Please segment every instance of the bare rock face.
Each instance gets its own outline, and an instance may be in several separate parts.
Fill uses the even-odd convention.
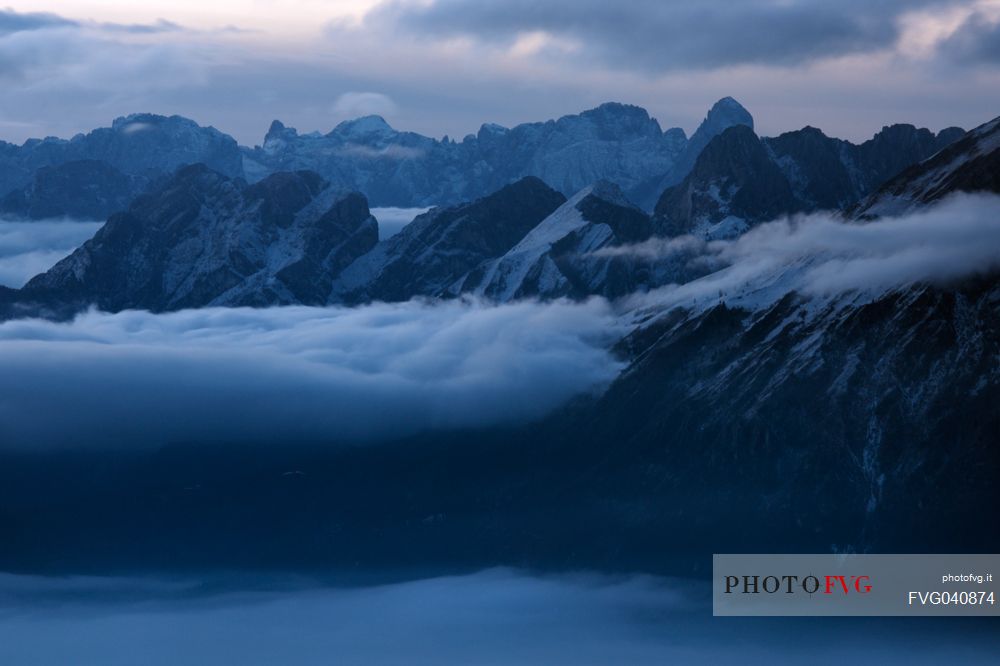
[[[731,237],[743,232],[752,224],[768,220],[802,208],[788,182],[752,129],[744,125],[738,125],[730,128],[711,141],[699,157],[691,173],[679,184],[665,190],[655,210],[659,234],[669,236],[692,234],[710,238]]]
[[[332,300],[353,303],[373,300],[392,301],[406,300],[414,296],[439,296],[456,295],[450,290],[480,265],[505,254],[563,203],[566,198],[537,178],[527,177],[474,202],[447,208],[437,208],[419,216],[398,234],[382,242],[344,271],[333,287]]]
[[[203,127],[191,120],[180,116],[164,116],[143,113],[115,119],[111,127],[99,128],[68,140],[52,137],[28,140],[21,147],[0,142],[0,196],[30,184],[36,171],[44,167],[52,167],[79,160],[90,160],[102,162],[125,175],[153,179],[171,174],[181,166],[202,163],[227,177],[243,176],[242,159],[238,145],[233,138],[212,127]]]
[[[748,124],[736,124],[716,135],[699,154],[691,170],[679,183],[664,190],[655,208],[657,233],[668,236],[691,234],[709,239],[726,238],[739,235],[755,224],[798,212],[847,209],[891,178],[911,166],[946,150],[964,132],[956,127],[943,130],[937,134],[909,125],[887,126],[868,141],[858,144],[828,137],[816,128],[808,127],[772,138],[758,138]]]
[[[11,191],[0,199],[0,212],[16,217],[35,220],[40,219],[66,217],[84,220],[103,220],[113,213],[127,209],[133,198],[149,186],[149,178],[126,175],[106,162],[95,160],[76,160],[55,166],[48,166],[38,169],[25,187]]]
[[[181,169],[160,188],[135,200],[127,211],[112,216],[95,237],[47,272],[30,280],[20,298],[72,308],[94,305],[109,312],[133,308],[161,311],[216,305],[324,304],[331,283],[344,267],[377,244],[377,224],[361,194],[338,192],[313,172],[278,173],[250,187],[241,179],[231,179],[201,164]]]
[[[867,218],[901,214],[919,206],[933,202],[953,192],[987,192],[1000,193],[1000,117],[974,129],[930,158],[905,170],[862,201],[852,212],[855,216]]]
[[[647,240],[653,232],[649,217],[627,200],[619,187],[606,181],[600,181],[581,190],[528,233],[504,255],[481,265],[453,287],[454,291],[470,291],[501,302],[527,298],[549,299],[562,297],[581,298],[592,295],[615,297],[631,292],[648,279],[642,266],[606,251],[623,245]]]
[[[596,108],[554,120],[523,124],[510,128],[485,123],[477,133],[457,142],[446,137],[438,140],[411,132],[396,131],[377,115],[344,122],[326,134],[301,134],[275,120],[261,146],[244,151],[244,167],[250,180],[278,170],[312,169],[343,188],[361,190],[378,206],[443,206],[476,200],[526,176],[536,176],[567,197],[602,178],[629,190],[670,169],[689,143],[682,130],[675,128],[665,131],[642,107],[608,102]]]

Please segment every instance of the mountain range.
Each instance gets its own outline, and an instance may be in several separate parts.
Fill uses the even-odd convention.
[[[568,195],[529,173],[467,202],[436,207],[381,242],[365,196],[322,173],[306,170],[260,174],[251,179],[204,165],[185,166],[170,174],[136,174],[151,185],[78,250],[19,290],[0,290],[4,316],[71,316],[84,307],[164,311],[213,305],[344,304],[469,296],[495,301],[603,296],[617,300],[627,331],[613,349],[625,368],[603,392],[578,398],[530,426],[433,433],[374,447],[268,451],[187,450],[182,443],[159,452],[87,463],[117,473],[93,481],[75,475],[75,458],[64,471],[37,468],[30,457],[4,462],[6,505],[17,509],[0,522],[8,543],[28,544],[0,555],[7,567],[65,567],[64,553],[128,566],[130,556],[146,564],[238,562],[250,567],[390,562],[405,547],[411,562],[671,569],[670,557],[697,563],[699,554],[743,550],[929,552],[990,551],[999,545],[994,531],[982,529],[982,507],[996,506],[1000,411],[1000,284],[996,267],[959,280],[882,286],[874,279],[852,289],[813,293],[800,287],[809,262],[787,261],[738,279],[738,288],[716,288],[731,268],[711,264],[706,249],[752,235],[758,225],[782,215],[831,209],[837,228],[875,229],[903,213],[931,211],[957,193],[1000,193],[1000,118],[964,133],[892,126],[858,147],[810,128],[762,140],[746,122],[723,127],[704,145],[683,178],[669,170],[682,163],[683,147],[658,178],[667,183],[652,214],[631,202],[622,183],[599,179]],[[42,501],[18,490],[31,475],[71,479]],[[351,132],[387,133],[380,123],[365,121]],[[248,552],[240,545],[264,540],[269,546]],[[303,479],[282,477],[287,469],[305,470]],[[691,296],[673,298],[678,284]],[[108,540],[82,537],[99,530]]]
[[[275,172],[313,170],[338,189],[362,192],[373,206],[423,207],[452,205],[479,199],[521,178],[534,175],[567,197],[600,179],[616,184],[640,208],[651,212],[665,189],[682,184],[711,140],[732,127],[753,127],[753,117],[737,101],[727,97],[714,104],[690,139],[679,127],[665,130],[642,108],[611,102],[576,115],[508,128],[488,123],[459,142],[395,130],[378,115],[343,122],[329,132],[301,134],[274,120],[260,147],[241,147],[228,135],[185,118],[144,113],[118,118],[110,126],[65,140],[52,137],[30,140],[19,146],[0,142],[0,213],[33,219],[64,217],[100,220],[125,209],[134,197],[153,188],[183,165],[200,163],[228,177],[256,182]],[[906,125],[892,125],[861,145],[827,137],[811,127],[763,141],[769,159],[779,164],[786,179],[795,186],[796,205],[808,208],[841,207],[856,201],[903,168],[925,158],[963,133],[956,127],[935,134]]]
[[[121,211],[129,201],[159,179],[171,175],[181,166],[201,163],[229,177],[243,176],[242,156],[235,139],[211,127],[202,127],[193,121],[179,116],[166,117],[153,114],[135,114],[115,119],[111,127],[96,129],[86,134],[79,134],[68,140],[52,137],[28,140],[21,147],[0,141],[0,212],[34,219],[63,216],[87,219],[103,219],[115,212]]]
[[[753,224],[794,213],[846,209],[903,170],[932,156],[966,134],[960,128],[948,128],[936,134],[908,125],[885,127],[870,140],[858,145],[825,136],[819,129],[809,127],[772,138],[758,138],[747,125],[736,125],[726,129],[707,145],[683,181],[663,191],[655,207],[661,233],[665,235],[696,234],[710,239],[736,236]]]
[[[229,178],[203,165],[185,166],[161,186],[135,200],[127,211],[112,215],[92,239],[47,272],[30,280],[21,291],[27,296],[63,308],[78,309],[92,304],[106,311],[137,308],[159,311],[214,305],[257,306],[292,304],[325,304],[330,283],[348,264],[378,243],[377,224],[361,194],[339,192],[312,172],[278,173],[251,185],[238,178]]]
[[[380,241],[365,198],[312,171],[277,172],[253,183],[202,165],[181,168],[172,175],[148,176],[151,185],[79,250],[44,274],[32,279],[16,298],[21,309],[39,307],[68,314],[91,303],[108,310],[139,308],[157,311],[214,305],[325,304],[407,300],[415,296],[448,298],[470,293],[502,302],[526,297],[617,297],[700,276],[684,253],[653,263],[614,250],[653,239],[693,236],[710,240],[737,236],[756,224],[788,214],[825,209],[846,210],[883,179],[940,151],[956,140],[957,130],[935,134],[908,126],[891,126],[860,146],[827,137],[811,127],[773,139],[759,139],[748,124],[739,123],[738,105],[728,98],[717,104],[693,139],[722,130],[707,140],[686,177],[664,190],[651,216],[630,201],[620,185],[601,179],[574,192],[570,199],[535,176],[526,176],[474,201],[430,209],[393,237]],[[969,140],[961,139],[953,152],[960,153]],[[349,220],[340,209],[355,211]]]

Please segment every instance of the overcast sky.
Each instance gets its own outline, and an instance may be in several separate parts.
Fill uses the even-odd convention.
[[[114,117],[134,112],[178,113],[229,132],[245,144],[259,143],[274,117],[303,131],[328,130],[345,118],[366,113],[381,113],[397,128],[459,138],[489,121],[509,125],[574,113],[610,100],[641,104],[665,127],[679,126],[691,133],[713,101],[730,94],[750,109],[762,134],[773,134],[811,124],[831,134],[859,141],[891,122],[910,122],[935,129],[957,124],[970,128],[1000,114],[1000,0],[704,0],[699,2],[663,0],[269,0],[145,0],[137,4],[95,0],[10,0],[0,12],[0,137],[18,143],[31,136],[68,135],[109,124]]]

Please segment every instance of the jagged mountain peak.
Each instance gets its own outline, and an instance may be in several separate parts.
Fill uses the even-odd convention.
[[[122,209],[122,205],[148,188],[151,184],[169,176],[182,165],[204,163],[227,176],[238,177],[244,175],[242,154],[236,140],[211,126],[200,126],[196,121],[177,115],[168,116],[149,113],[134,113],[116,118],[109,125],[76,135],[70,140],[50,138],[44,140],[30,139],[21,146],[4,150],[0,156],[0,199],[11,197],[18,214],[37,214],[97,217],[101,219]],[[84,164],[94,165],[94,173],[78,168]]]
[[[949,145],[962,138],[966,134],[966,130],[960,127],[954,126],[950,126],[939,131],[936,136],[939,144],[943,146]]]
[[[581,115],[597,113],[648,116],[648,112],[641,106],[615,101],[608,101],[600,104],[596,107],[582,112]]]
[[[653,228],[648,216],[629,201],[618,186],[607,181],[598,181],[577,192],[530,230],[502,256],[483,264],[453,285],[453,292],[470,291],[501,302],[522,298],[582,297],[597,294],[615,298],[635,288],[638,281],[631,264],[600,254],[600,250],[627,243],[640,242],[649,238]]]
[[[642,107],[618,102],[608,102],[583,112],[541,122],[530,122],[507,127],[487,122],[460,142],[442,141],[413,132],[395,130],[379,115],[345,121],[324,135],[300,134],[279,124],[273,124],[262,146],[244,150],[244,170],[249,180],[257,180],[272,171],[312,169],[343,188],[363,191],[376,206],[446,206],[480,198],[523,176],[536,175],[567,197],[600,178],[611,180],[631,194],[644,181],[668,172],[688,143],[684,131],[674,128],[666,131]]]
[[[931,131],[925,128],[918,128],[914,125],[909,123],[896,123],[884,126],[877,132],[873,136],[867,143],[876,143],[909,138],[921,136],[926,137],[933,137],[934,135]]]
[[[712,139],[698,157],[695,164],[683,181],[666,189],[655,207],[656,227],[663,236],[691,234],[709,239],[733,237],[755,224],[801,208],[788,181],[770,155],[766,146],[748,125],[735,125],[726,129]]]
[[[904,170],[860,203],[852,212],[855,217],[864,218],[899,215],[921,205],[933,202],[955,192],[977,192],[984,191],[1000,193],[1000,116],[974,129],[927,159]]]
[[[235,144],[235,140],[210,125],[201,125],[195,120],[177,114],[168,116],[146,112],[139,112],[117,117],[112,121],[111,130],[127,137],[144,135],[153,131],[164,132],[193,133],[202,132],[227,139]],[[77,135],[74,140],[83,139],[89,135]],[[99,128],[93,132],[102,132]]]
[[[479,134],[480,138],[485,135],[502,135],[508,133],[510,130],[506,127],[496,123],[485,123],[480,126]]]
[[[612,118],[630,118],[648,122],[651,118],[647,110],[640,106],[612,101],[608,101],[601,104],[594,108],[582,112],[578,115],[585,117]]]
[[[690,147],[700,152],[713,138],[731,127],[738,126],[746,126],[752,130],[754,126],[753,117],[744,107],[731,97],[725,97],[714,104],[708,112],[705,118],[691,138]],[[694,155],[695,160],[698,155]]]
[[[717,101],[711,108],[699,128],[698,133],[703,130],[718,133],[731,125],[745,125],[754,128],[754,121],[752,115],[735,99],[727,96]]]
[[[397,134],[396,132],[382,116],[378,115],[368,115],[350,120],[343,121],[336,126],[332,133],[354,138]]]
[[[377,225],[362,195],[333,189],[314,172],[275,173],[251,186],[242,179],[228,177],[201,164],[180,168],[165,183],[133,201],[127,211],[112,216],[93,238],[48,271],[32,279],[22,291],[26,302],[36,302],[68,314],[91,305],[110,311],[136,308],[160,311],[209,306],[261,306],[292,303],[324,305],[330,285],[342,269],[377,243]]]
[[[829,138],[827,134],[821,129],[817,127],[809,125],[806,125],[798,130],[784,132],[776,137],[777,138],[796,136],[807,136],[819,138]]]
[[[663,132],[657,120],[651,117],[646,109],[639,106],[615,102],[605,102],[597,107],[583,112],[576,116],[567,116],[556,122],[560,123],[577,122],[581,120],[588,121],[595,124],[609,138],[615,138],[626,139],[638,136],[661,137]]]
[[[297,136],[297,130],[293,128],[289,128],[284,125],[284,123],[277,119],[272,121],[272,122],[265,136],[264,141],[265,144],[287,137],[293,137]]]
[[[351,265],[333,285],[331,300],[352,303],[372,300],[399,301],[418,295],[432,296],[447,295],[450,288],[479,266],[504,254],[564,202],[566,198],[538,178],[529,176],[508,184],[496,192],[471,202],[448,207],[435,208],[417,217],[399,233],[383,241]]]
[[[750,113],[732,97],[724,97],[713,105],[695,132],[687,142],[671,169],[660,177],[647,182],[638,194],[641,206],[651,208],[666,189],[680,183],[691,171],[701,153],[712,140],[727,129],[734,126],[746,126],[752,129],[754,121]]]
[[[930,149],[932,153],[950,144],[962,137],[966,132],[960,128],[948,128],[936,134],[927,128],[920,128],[908,123],[898,123],[885,126],[868,140],[861,144],[862,149],[879,151],[883,145],[897,155],[908,154],[919,146]],[[899,167],[893,173],[884,174],[888,177],[898,173]],[[911,164],[919,160],[909,160],[906,164]]]

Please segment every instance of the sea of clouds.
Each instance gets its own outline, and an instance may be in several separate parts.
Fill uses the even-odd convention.
[[[614,304],[598,298],[578,303],[525,301],[499,305],[476,299],[376,304],[355,307],[243,309],[210,308],[163,314],[85,312],[71,321],[11,320],[0,324],[0,446],[10,449],[142,446],[154,447],[174,442],[367,442],[402,437],[429,430],[517,425],[537,419],[579,394],[601,391],[625,365],[608,350],[628,331],[626,312],[652,306],[662,309],[726,300],[756,308],[793,290],[813,299],[854,292],[876,294],[922,281],[943,284],[1000,269],[1000,196],[962,195],[906,216],[861,224],[826,214],[799,216],[762,224],[737,239],[707,242],[687,237],[601,251],[657,261],[681,255],[707,273],[702,279],[661,288]],[[42,256],[61,254],[93,232],[97,225],[66,222],[0,224],[0,274],[25,276],[44,266]]]
[[[736,239],[708,241],[688,236],[669,239],[655,238],[640,244],[605,249],[595,253],[613,256],[631,256],[649,262],[682,260],[704,273],[704,277],[679,285],[673,284],[633,299],[633,307],[654,305],[663,308],[722,300],[739,302],[744,295],[767,291],[765,298],[776,298],[792,290],[815,299],[860,292],[870,297],[918,283],[941,285],[1000,270],[1000,197],[990,194],[959,194],[935,205],[898,217],[868,222],[851,222],[829,212],[794,216],[758,225]]]
[[[51,578],[0,574],[0,663],[30,666],[77,664],[167,666],[367,664],[445,665],[450,664],[505,665],[705,664],[937,664],[946,661],[989,664],[1000,643],[1000,635],[984,622],[947,623],[933,618],[860,618],[713,618],[708,583],[643,575],[610,575],[591,572],[544,576],[514,569],[491,569],[475,573],[371,584],[325,584],[303,578],[276,579],[258,576],[154,579],[77,577]]]
[[[238,441],[281,444],[298,441],[355,442],[405,436],[429,429],[518,424],[537,418],[579,393],[601,389],[622,367],[607,349],[623,331],[606,301],[538,303],[528,301],[498,306],[471,299],[439,303],[416,301],[349,308],[211,308],[163,314],[133,311],[110,314],[91,311],[64,323],[35,319],[0,322],[0,447],[41,449],[89,446],[157,446],[173,442]]]
[[[0,218],[0,285],[19,288],[32,277],[45,271],[93,236],[103,223],[71,220],[51,220],[29,221]]]

